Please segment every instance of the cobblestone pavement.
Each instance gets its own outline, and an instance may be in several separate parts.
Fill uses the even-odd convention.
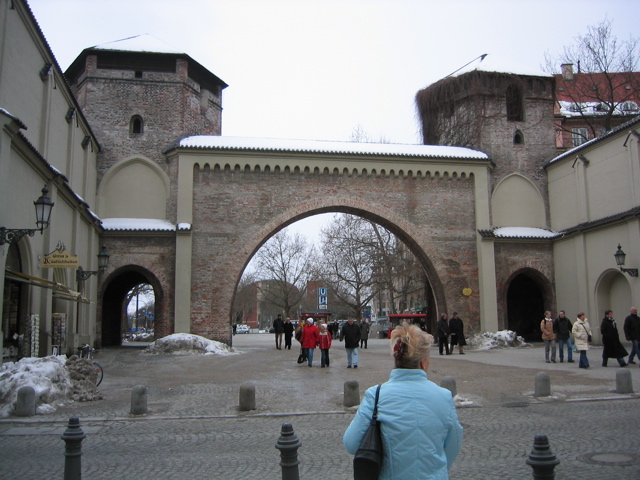
[[[70,416],[78,416],[87,437],[83,443],[82,469],[84,478],[153,480],[199,478],[242,479],[280,479],[279,452],[274,448],[283,423],[291,423],[302,444],[299,452],[300,478],[351,479],[351,458],[342,447],[342,435],[352,418],[352,409],[342,407],[343,381],[357,379],[362,390],[387,378],[391,367],[387,341],[371,340],[368,349],[360,352],[359,370],[346,369],[345,352],[338,341],[332,349],[332,367],[325,369],[295,364],[298,351],[279,351],[272,347],[272,335],[246,335],[233,338],[241,354],[227,357],[146,356],[134,349],[107,349],[97,357],[105,369],[105,380],[100,388],[105,400],[59,407],[54,413],[25,419],[13,418],[0,420],[0,479],[63,479],[64,443],[60,438]],[[545,433],[561,463],[556,469],[556,479],[640,479],[640,396],[613,393],[617,368],[594,367],[586,371],[577,369],[576,364],[545,364],[541,347],[487,352],[469,352],[464,356],[433,357],[429,377],[438,383],[445,375],[456,378],[460,395],[473,399],[478,408],[459,408],[458,413],[465,430],[463,449],[451,472],[451,479],[532,479],[532,470],[525,462],[536,434]],[[131,388],[138,383],[149,386],[149,414],[137,417],[129,415]],[[239,385],[248,380],[256,385],[257,411],[237,412]],[[536,400],[531,394],[536,372],[546,371],[552,380],[552,398]],[[630,369],[636,390],[640,384],[640,368]],[[591,365],[598,365],[598,349],[590,351]]]

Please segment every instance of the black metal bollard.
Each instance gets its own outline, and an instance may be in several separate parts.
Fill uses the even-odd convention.
[[[554,469],[560,462],[553,453],[550,448],[547,436],[543,434],[535,435],[533,448],[526,462],[533,470],[533,478],[536,480],[548,479],[553,480],[555,477]]]
[[[82,441],[86,436],[80,426],[80,422],[78,417],[70,417],[67,428],[61,438],[65,441],[65,457],[64,480],[80,480],[82,476],[81,469],[81,445]]]
[[[298,467],[299,463],[297,451],[301,444],[293,429],[292,424],[288,423],[284,423],[281,430],[281,434],[275,446],[280,451],[281,457],[280,465],[282,469],[282,480],[299,480],[299,471]]]

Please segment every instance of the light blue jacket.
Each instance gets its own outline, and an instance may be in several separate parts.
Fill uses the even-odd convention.
[[[381,386],[378,406],[378,419],[381,423],[384,451],[383,467],[379,479],[448,479],[448,471],[459,452],[462,442],[463,429],[459,423],[451,392],[428,380],[426,372],[420,369],[393,369],[389,381]],[[342,438],[346,449],[350,454],[355,454],[370,423],[375,397],[376,385],[367,390],[355,416]]]

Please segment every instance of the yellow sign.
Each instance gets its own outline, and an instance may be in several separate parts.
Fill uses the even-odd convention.
[[[43,257],[42,262],[42,268],[78,268],[79,264],[79,260],[77,256],[71,256],[68,252],[64,251],[55,251],[50,254]]]
[[[472,293],[472,289],[468,288],[464,288],[462,292],[464,296],[470,296]]]

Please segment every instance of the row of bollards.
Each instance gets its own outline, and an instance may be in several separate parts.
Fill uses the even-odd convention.
[[[616,387],[615,392],[619,394],[629,394],[633,392],[632,378],[630,370],[626,368],[619,368],[616,372]],[[551,383],[549,375],[545,372],[540,372],[535,376],[534,397],[547,397],[551,395]]]

